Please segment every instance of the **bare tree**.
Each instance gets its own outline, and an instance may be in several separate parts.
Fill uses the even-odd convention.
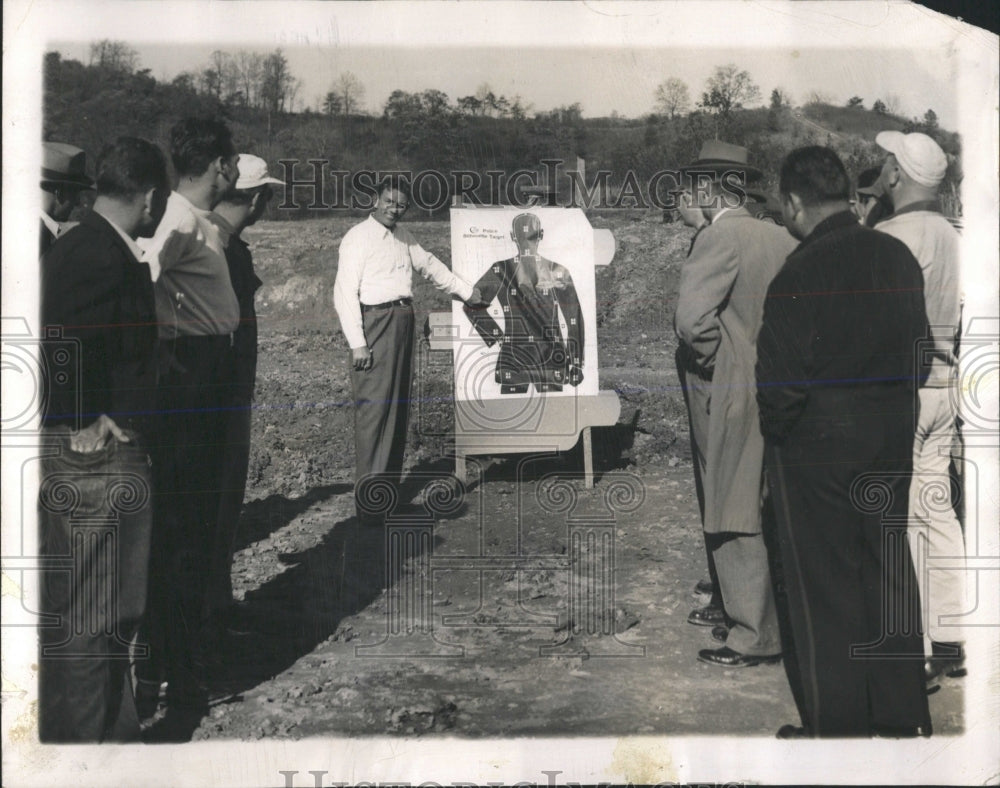
[[[739,69],[734,63],[716,67],[713,74],[706,82],[706,88],[699,106],[715,112],[727,120],[732,112],[760,99],[760,90],[748,72]]]
[[[806,104],[833,104],[833,99],[830,94],[814,89],[807,94],[806,100]]]
[[[339,95],[334,90],[328,91],[323,100],[322,110],[325,114],[332,115],[340,114],[342,110],[342,103]]]
[[[105,39],[90,44],[90,65],[104,68],[117,73],[130,74],[134,72],[139,62],[138,52],[124,42]]]
[[[358,112],[363,104],[366,89],[357,76],[350,72],[344,72],[338,78],[334,86],[334,90],[340,98],[343,114],[348,115]]]
[[[237,54],[235,59],[236,69],[238,73],[239,90],[243,93],[243,106],[257,107],[260,103],[260,85],[264,59],[259,53],[240,50]]]
[[[657,108],[660,112],[672,118],[687,114],[690,108],[690,96],[687,84],[682,80],[676,77],[670,77],[656,88],[655,97]]]
[[[288,68],[287,60],[279,48],[264,59],[260,84],[260,95],[264,108],[269,112],[282,112],[286,110],[295,80]]]
[[[770,104],[771,108],[778,109],[789,107],[791,106],[792,102],[791,96],[787,90],[779,86],[773,89],[770,98]]]
[[[892,93],[885,95],[884,103],[887,113],[895,115],[898,114],[901,108],[901,102],[898,95]]]
[[[287,92],[288,100],[288,111],[293,114],[296,110],[296,100],[303,85],[301,79],[292,77],[288,84]]]

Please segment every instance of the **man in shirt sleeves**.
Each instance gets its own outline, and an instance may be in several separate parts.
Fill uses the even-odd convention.
[[[963,634],[956,622],[972,607],[961,563],[966,553],[962,530],[950,495],[949,460],[958,439],[954,390],[957,385],[956,339],[960,328],[959,261],[959,234],[942,213],[937,193],[949,166],[946,154],[932,138],[922,133],[905,134],[887,130],[876,135],[876,143],[889,153],[881,171],[881,184],[892,203],[893,213],[875,227],[903,241],[915,256],[924,276],[926,309],[931,332],[930,367],[927,383],[919,390],[918,418],[914,447],[908,535],[913,556],[925,555],[926,563],[916,568],[925,620],[925,648],[927,680],[933,681],[942,673],[951,676],[964,675]],[[946,491],[942,502],[934,501],[941,488]]]
[[[231,282],[220,230],[212,220],[211,211],[238,179],[238,159],[228,127],[217,121],[189,117],[171,128],[171,156],[179,181],[156,233],[143,248],[153,273],[161,350],[159,397],[162,435],[155,460],[157,499],[150,607],[154,654],[160,655],[168,686],[167,705],[202,707],[208,698],[204,685],[205,595],[218,520],[222,467],[224,459],[227,395],[232,389],[234,333],[240,322],[240,307]],[[159,684],[158,670],[147,659],[136,669],[154,693]]]
[[[338,269],[334,290],[334,305],[351,352],[351,381],[355,404],[356,474],[356,505],[359,522],[378,525],[382,519],[372,516],[371,506],[366,506],[363,483],[366,476],[377,475],[394,486],[400,482],[407,431],[414,336],[414,316],[412,304],[412,274],[414,269],[443,291],[458,297],[471,306],[483,303],[474,286],[463,280],[419,244],[408,229],[397,224],[409,206],[410,190],[404,180],[387,178],[379,184],[375,208],[369,218],[349,230],[340,243]]]

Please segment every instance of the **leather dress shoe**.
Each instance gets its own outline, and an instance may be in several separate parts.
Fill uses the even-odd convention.
[[[714,626],[727,623],[725,613],[721,608],[709,605],[691,611],[687,619],[688,623],[698,626]]]
[[[713,596],[715,590],[715,586],[710,580],[702,579],[695,584],[694,590],[696,594]]]
[[[161,682],[157,679],[140,679],[136,680],[134,692],[135,704],[137,715],[141,722],[154,716],[158,708],[161,692],[166,688],[166,684]]]
[[[718,642],[723,643],[727,641],[730,628],[723,624],[712,626],[711,634],[712,638]]]
[[[804,727],[798,726],[791,724],[785,724],[776,732],[776,738],[781,739],[800,739],[811,738],[806,731]]]
[[[964,651],[960,643],[943,643],[934,641],[932,645],[932,654],[925,662],[924,667],[925,681],[932,682],[943,675],[952,678],[963,677],[968,674],[964,664],[965,660]]]
[[[735,668],[750,667],[762,664],[773,664],[781,661],[781,654],[765,655],[748,655],[739,653],[725,646],[718,649],[704,649],[699,651],[698,660],[710,664]]]

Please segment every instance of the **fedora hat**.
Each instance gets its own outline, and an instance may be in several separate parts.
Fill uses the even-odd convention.
[[[56,142],[43,142],[43,158],[41,172],[41,181],[45,184],[69,186],[75,186],[82,189],[93,189],[94,181],[86,175],[86,155],[83,150],[72,145]]]
[[[748,150],[744,147],[716,140],[710,140],[703,143],[698,158],[690,164],[681,168],[682,175],[692,171],[713,172],[716,176],[729,171],[744,172],[747,182],[759,179],[763,176],[763,172],[759,169],[748,164]]]

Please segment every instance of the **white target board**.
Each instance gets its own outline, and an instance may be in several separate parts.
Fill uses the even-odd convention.
[[[598,381],[594,231],[581,210],[556,207],[525,208],[456,208],[451,211],[452,266],[455,272],[478,287],[489,306],[473,310],[456,301],[453,306],[455,399],[469,402],[597,395]]]

